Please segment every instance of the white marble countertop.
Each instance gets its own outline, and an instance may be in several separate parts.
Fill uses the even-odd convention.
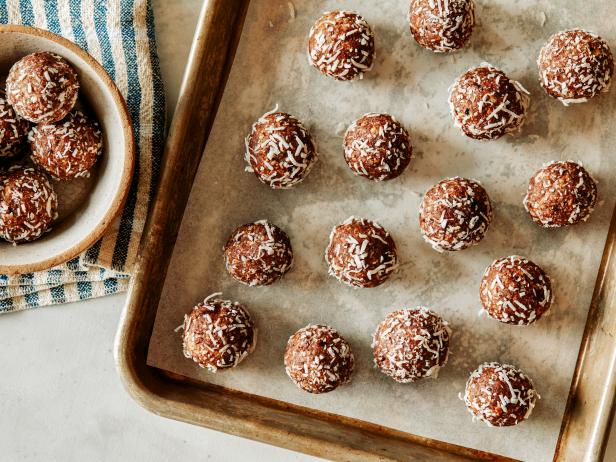
[[[262,444],[158,417],[144,410],[129,397],[123,389],[115,370],[112,347],[119,317],[125,298],[124,294],[111,297],[0,316],[0,354],[2,369],[0,384],[0,459],[8,461],[83,461],[147,460],[151,461],[188,460],[239,461],[312,461],[317,459]],[[159,51],[166,87],[169,109],[174,107],[201,0],[154,0]],[[616,461],[616,435],[613,431],[605,461]]]

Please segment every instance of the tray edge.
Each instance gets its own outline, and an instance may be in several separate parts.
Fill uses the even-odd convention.
[[[243,417],[231,416],[212,402],[221,398],[206,386],[197,387],[192,382],[171,378],[146,365],[147,349],[162,285],[197,168],[221,98],[239,39],[249,0],[206,0],[203,5],[165,152],[163,175],[153,210],[147,223],[145,237],[122,314],[114,348],[117,370],[128,393],[141,405],[155,414],[322,457],[352,461],[377,460],[425,460],[425,449],[436,449],[440,455],[437,460],[513,460],[504,457],[408,434],[357,420],[339,417],[338,425],[354,424],[359,434],[358,447],[349,447],[346,441],[331,441],[297,432],[295,428],[282,428],[248,413]],[[606,315],[613,314],[616,321],[616,264],[611,257],[616,239],[616,209],[612,221],[587,321],[554,459],[560,461],[597,461],[602,459],[606,447],[614,405],[613,391],[616,384],[616,343],[609,343],[609,332],[616,332]],[[597,347],[612,347],[608,372],[602,378],[606,384],[600,397],[588,407],[589,389],[593,391],[592,360],[597,360]],[[195,112],[203,129],[203,137],[186,127]],[[201,77],[206,60],[210,82],[206,83],[208,92],[194,82]],[[191,396],[199,396],[202,406],[184,402],[182,394],[190,389]],[[174,211],[165,208],[172,196],[178,206]],[[383,446],[393,442],[399,443],[394,452]],[[187,147],[201,144],[200,149],[190,151]],[[301,410],[300,406],[288,405],[286,409]],[[216,63],[203,58],[214,54]],[[243,400],[246,407],[251,410],[251,400]],[[173,186],[164,196],[164,185]],[[320,421],[327,414],[316,411]],[[155,265],[159,271],[154,274],[150,271]],[[199,88],[200,98],[193,93]]]

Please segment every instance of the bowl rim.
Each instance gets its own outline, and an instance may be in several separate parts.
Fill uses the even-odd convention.
[[[123,133],[126,140],[124,164],[119,187],[101,220],[95,225],[93,230],[70,248],[59,254],[48,257],[36,262],[25,264],[0,264],[0,273],[4,274],[13,275],[45,270],[68,261],[85,251],[100,239],[123,209],[126,200],[131,186],[135,161],[135,154],[136,146],[132,121],[126,102],[116,85],[102,65],[78,45],[63,37],[49,31],[31,26],[15,25],[0,25],[0,34],[17,33],[40,37],[51,41],[69,50],[81,58],[97,75],[110,93],[120,116]]]

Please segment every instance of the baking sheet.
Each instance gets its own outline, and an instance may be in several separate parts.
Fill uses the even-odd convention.
[[[614,202],[614,164],[610,158],[615,141],[613,92],[587,104],[565,108],[539,88],[535,60],[541,45],[554,31],[579,26],[598,32],[612,44],[616,40],[615,7],[601,0],[534,1],[486,0],[477,2],[478,24],[469,49],[453,55],[435,55],[419,48],[411,38],[406,19],[408,1],[315,1],[292,4],[283,0],[252,0],[230,78],[191,195],[163,291],[149,351],[148,364],[219,385],[364,420],[429,437],[525,460],[551,461]],[[423,304],[441,313],[454,327],[450,360],[437,379],[404,385],[395,383],[373,368],[369,337],[388,311]],[[532,94],[530,118],[521,135],[490,142],[471,141],[453,127],[447,104],[448,86],[465,70],[486,60],[520,81]],[[212,292],[223,292],[225,297],[245,303],[260,329],[258,348],[237,369],[212,375],[182,356],[180,335],[174,331],[190,307]],[[496,216],[484,241],[478,246],[458,253],[437,253],[421,239],[416,212],[423,192],[438,180],[456,175],[479,179],[490,193]],[[304,183],[289,191],[272,191],[244,169],[244,137],[257,117],[276,106],[299,117],[309,127],[319,147],[320,161]],[[525,255],[543,267],[553,279],[556,301],[550,316],[527,328],[507,326],[479,315],[478,288],[484,268],[497,258],[515,253]],[[331,227],[352,215],[375,219],[391,232],[399,247],[400,270],[384,285],[375,289],[353,290],[328,276],[323,256]],[[543,230],[532,223],[521,205],[529,177],[544,163],[556,159],[581,160],[599,182],[599,205],[588,223],[564,230]],[[375,29],[377,52],[375,68],[364,80],[346,83],[325,78],[307,64],[305,44],[309,28],[322,11],[341,7],[359,11]],[[531,419],[515,428],[493,429],[472,421],[458,395],[471,371],[482,362],[494,360],[516,364],[532,377],[542,397]],[[353,383],[326,395],[311,395],[298,389],[285,375],[282,357],[288,336],[308,323],[327,323],[338,329],[350,341],[357,361]],[[351,121],[369,111],[391,112],[410,130],[417,157],[398,180],[375,184],[353,175],[344,162],[341,144],[344,131]],[[224,270],[221,248],[236,225],[264,218],[282,227],[291,237],[295,253],[295,269],[271,287],[250,288],[233,281]]]

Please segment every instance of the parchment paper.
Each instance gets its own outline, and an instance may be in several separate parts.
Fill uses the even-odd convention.
[[[535,61],[542,44],[557,30],[580,26],[597,32],[614,45],[616,41],[616,5],[600,0],[478,0],[478,24],[469,48],[453,55],[437,55],[419,48],[411,37],[406,20],[408,0],[374,2],[370,0],[297,2],[292,8],[283,0],[253,0],[225,94],[192,192],[166,282],[149,351],[148,364],[227,387],[361,419],[413,433],[525,460],[551,461],[614,201],[614,105],[616,90],[589,103],[566,108],[546,95],[539,85]],[[433,308],[449,320],[454,330],[450,360],[437,379],[413,384],[397,384],[373,368],[370,339],[376,326],[390,310],[422,304]],[[520,135],[490,142],[470,141],[453,126],[447,103],[448,87],[460,73],[486,60],[520,81],[532,94],[530,119]],[[235,370],[212,375],[182,356],[180,335],[173,330],[191,307],[213,291],[246,304],[260,329],[258,348]],[[419,235],[417,213],[420,197],[427,188],[443,178],[457,175],[479,179],[492,197],[496,217],[484,241],[478,247],[455,253],[436,253]],[[320,162],[304,183],[289,191],[272,191],[244,169],[244,137],[257,117],[276,106],[299,117],[311,130],[319,146]],[[523,254],[545,268],[554,281],[556,300],[550,316],[529,327],[511,327],[478,315],[480,304],[478,292],[483,269],[497,258],[512,254]],[[352,215],[376,219],[391,232],[399,248],[401,267],[388,283],[376,289],[353,290],[328,277],[323,255],[331,227]],[[600,203],[589,222],[569,229],[545,230],[532,223],[521,203],[531,174],[545,162],[556,159],[581,160],[599,182]],[[375,68],[364,80],[347,83],[329,80],[308,65],[305,50],[308,30],[321,12],[340,7],[359,11],[375,29],[377,52]],[[542,397],[531,419],[515,428],[495,429],[474,423],[458,397],[470,372],[483,362],[494,360],[516,364],[532,377]],[[297,329],[309,323],[325,323],[334,326],[351,342],[358,368],[351,384],[326,395],[311,395],[298,389],[285,375],[282,357],[287,339]],[[376,184],[353,175],[343,160],[342,134],[351,121],[369,111],[390,112],[410,130],[417,155],[408,170],[397,180]],[[272,287],[251,288],[238,284],[225,273],[221,248],[236,225],[266,217],[290,234],[296,257],[294,270]]]

